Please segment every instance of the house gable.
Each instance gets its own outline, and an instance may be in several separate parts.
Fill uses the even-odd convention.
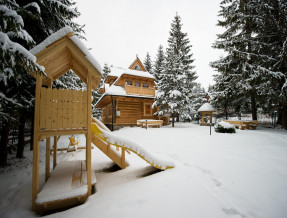
[[[129,66],[129,69],[141,71],[147,71],[142,63],[138,57],[137,57],[135,61]]]

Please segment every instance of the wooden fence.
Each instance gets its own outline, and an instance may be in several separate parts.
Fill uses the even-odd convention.
[[[87,91],[70,90],[54,89],[41,88],[40,107],[40,129],[56,129],[79,128],[87,128]]]

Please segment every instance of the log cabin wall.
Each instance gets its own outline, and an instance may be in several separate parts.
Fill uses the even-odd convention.
[[[114,125],[136,125],[138,119],[153,119],[157,118],[152,114],[156,111],[152,109],[152,105],[154,101],[153,99],[130,98],[124,97],[115,97],[114,95],[114,111],[113,109],[114,117]],[[112,103],[108,103],[105,107],[102,108],[102,119],[103,123],[107,125],[111,125],[112,123]]]

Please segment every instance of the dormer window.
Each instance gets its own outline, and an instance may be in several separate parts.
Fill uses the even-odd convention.
[[[134,68],[134,69],[139,70],[140,70],[140,68],[137,64]]]
[[[132,81],[128,80],[126,81],[126,85],[131,86],[132,86]]]
[[[140,82],[135,82],[135,87],[140,87]]]

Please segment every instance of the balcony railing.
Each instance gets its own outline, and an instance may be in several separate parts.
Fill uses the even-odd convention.
[[[155,89],[153,88],[135,87],[137,86],[125,86],[125,90],[127,94],[131,94],[145,96],[155,96]]]

